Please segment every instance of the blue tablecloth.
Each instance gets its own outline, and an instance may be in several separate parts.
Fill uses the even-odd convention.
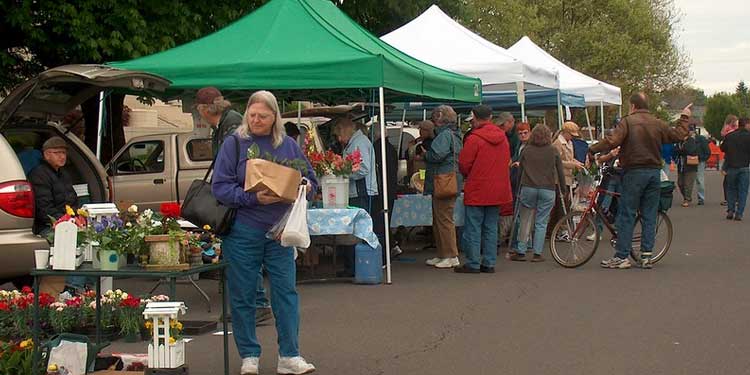
[[[395,201],[390,224],[390,228],[396,228],[400,226],[410,227],[425,226],[432,226],[432,197],[423,195],[414,194],[399,196]],[[454,210],[454,220],[455,226],[464,226],[464,213],[463,194],[457,198]]]
[[[368,213],[364,210],[359,208],[350,208],[346,209],[308,209],[307,213],[308,227],[311,236],[328,235],[341,235],[350,234],[367,242],[370,246],[377,249],[379,245],[378,237],[374,234],[372,220]]]

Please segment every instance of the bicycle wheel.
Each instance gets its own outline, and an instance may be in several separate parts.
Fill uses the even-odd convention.
[[[550,252],[557,263],[566,268],[574,268],[582,265],[589,261],[596,251],[599,243],[599,236],[591,214],[584,215],[584,213],[579,211],[574,211],[569,213],[557,222],[551,233],[550,242]],[[587,237],[593,237],[593,241],[587,239]]]
[[[656,227],[656,233],[654,247],[652,251],[651,264],[655,264],[665,256],[671,245],[673,234],[673,229],[671,221],[668,215],[663,212],[659,212],[657,216]],[[640,215],[636,218],[636,222],[634,227],[631,257],[637,264],[640,264],[641,254],[641,238],[642,232],[641,219]]]

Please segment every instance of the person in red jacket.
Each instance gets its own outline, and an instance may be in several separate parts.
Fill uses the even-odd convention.
[[[466,260],[462,266],[454,268],[455,273],[494,273],[497,255],[499,209],[501,205],[512,203],[512,196],[509,173],[510,157],[509,144],[505,132],[492,123],[492,109],[485,105],[478,105],[472,111],[472,133],[464,140],[464,147],[459,155],[459,170],[465,180],[464,189],[465,223],[463,234],[463,248]]]

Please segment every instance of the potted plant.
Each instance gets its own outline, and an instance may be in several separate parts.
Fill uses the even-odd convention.
[[[163,203],[160,208],[160,215],[156,216],[151,219],[147,229],[148,235],[145,236],[145,241],[149,247],[149,264],[171,266],[181,264],[181,247],[185,234],[177,220],[180,216],[180,206],[176,203]]]
[[[324,208],[344,208],[348,205],[349,189],[349,176],[360,169],[362,158],[359,150],[355,150],[353,153],[343,157],[329,150],[325,152],[316,151],[313,145],[314,143],[312,133],[308,133],[305,142],[305,152],[320,182],[322,191],[323,203]]]
[[[120,333],[124,338],[126,342],[137,342],[140,334],[140,328],[143,324],[141,300],[135,296],[129,295],[120,301],[119,306],[118,322],[120,329]]]

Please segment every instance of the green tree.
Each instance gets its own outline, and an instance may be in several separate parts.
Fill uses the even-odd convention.
[[[461,16],[463,8],[463,3],[453,0],[413,0],[409,1],[397,0],[330,0],[335,4],[363,27],[378,37],[396,29],[415,18],[433,4],[437,5],[448,14],[457,18]]]
[[[137,1],[100,0],[52,1],[23,0],[0,0],[0,7],[5,13],[0,22],[0,94],[47,68],[74,63],[102,63],[133,58],[161,51],[203,36],[220,28],[262,4],[265,0],[216,0],[211,2],[193,1]],[[103,160],[108,160],[111,155],[125,143],[120,115],[114,115],[103,143]],[[98,110],[96,101],[89,101],[83,105],[86,124],[96,124]],[[122,113],[122,96],[117,96],[107,102],[112,114]],[[96,131],[94,126],[86,126],[86,142],[91,149],[95,147]]]
[[[725,93],[718,93],[706,100],[706,109],[703,121],[704,126],[711,135],[717,139],[721,138],[720,133],[727,115],[733,114],[737,116],[746,116],[747,112],[745,108],[743,108],[737,96]]]
[[[750,106],[750,92],[747,86],[744,81],[741,80],[738,84],[736,90],[735,94],[738,98],[741,104],[746,108]]]

